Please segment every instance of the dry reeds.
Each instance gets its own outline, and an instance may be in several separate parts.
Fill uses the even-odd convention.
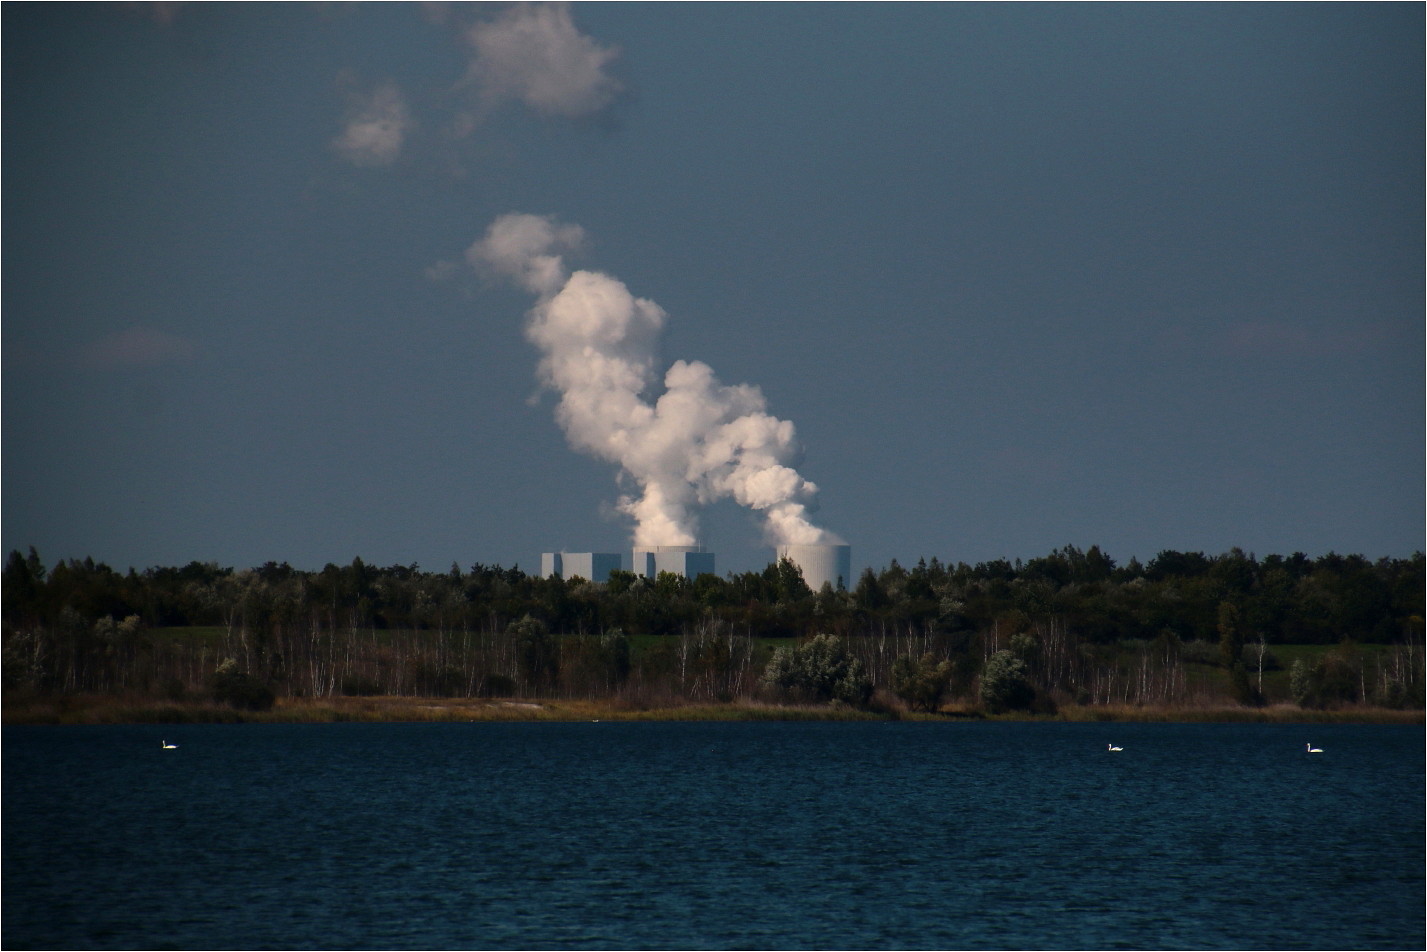
[[[632,700],[435,698],[396,696],[367,697],[279,698],[272,709],[263,711],[242,710],[205,700],[172,701],[129,696],[74,695],[70,696],[5,698],[3,717],[4,724],[132,724],[400,722],[683,721],[861,721],[876,720],[937,721],[972,719],[1022,721],[1212,723],[1345,723],[1423,724],[1425,712],[1361,706],[1332,710],[1311,710],[1285,704],[1264,707],[1208,706],[1063,705],[1054,713],[1017,712],[992,716],[972,705],[947,705],[935,713],[912,712],[883,704],[869,711],[842,705],[789,705],[744,698],[723,702],[679,703],[670,698],[651,703]]]

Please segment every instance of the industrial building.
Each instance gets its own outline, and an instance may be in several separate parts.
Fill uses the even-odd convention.
[[[654,580],[660,572],[669,572],[692,580],[701,574],[716,574],[714,553],[703,552],[702,546],[641,546],[633,548],[633,573]]]
[[[541,555],[541,577],[556,577],[566,580],[576,577],[580,577],[592,582],[606,582],[611,572],[621,568],[621,555],[617,553],[590,553],[548,552]]]
[[[850,546],[843,544],[831,545],[781,545],[776,548],[778,561],[786,557],[801,570],[805,582],[813,592],[818,592],[826,582],[835,589],[852,587]]]
[[[816,592],[828,583],[835,589],[852,587],[850,546],[843,544],[830,545],[783,545],[776,547],[776,560],[787,558],[797,566],[809,588]],[[704,551],[700,545],[687,546],[636,546],[632,554],[632,571],[636,575],[653,580],[663,571],[692,580],[703,574],[716,574],[714,553]],[[599,583],[607,582],[611,573],[622,568],[622,558],[620,553],[560,552],[541,553],[541,576],[568,579],[576,577]]]

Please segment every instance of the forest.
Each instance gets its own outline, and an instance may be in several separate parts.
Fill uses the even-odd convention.
[[[1403,709],[1423,706],[1424,558],[1368,560],[1360,555],[1291,556],[1163,551],[1147,563],[1118,564],[1099,548],[1066,546],[1038,559],[949,564],[934,559],[865,570],[851,587],[810,591],[795,565],[784,560],[759,571],[687,579],[665,573],[653,580],[618,571],[605,583],[543,578],[512,568],[479,564],[434,572],[413,565],[372,566],[359,559],[311,572],[275,562],[237,571],[211,562],[120,572],[88,558],[45,564],[36,550],[10,552],[3,571],[3,675],[6,698],[96,694],[201,699],[261,710],[276,699],[348,696],[602,698],[638,706],[746,699],[935,711],[953,703],[988,711],[1054,712],[1060,705],[1257,705],[1289,703],[1312,709],[1364,705]]]

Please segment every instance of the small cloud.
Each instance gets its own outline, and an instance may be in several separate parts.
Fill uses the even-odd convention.
[[[493,105],[508,100],[517,101],[545,115],[572,117],[590,115],[608,106],[624,89],[605,69],[619,54],[618,48],[601,45],[575,28],[567,4],[555,3],[512,6],[493,21],[475,24],[465,36],[476,53],[468,71],[468,80],[476,84],[482,97]]]
[[[423,273],[428,280],[437,283],[443,283],[454,279],[464,270],[460,264],[446,260],[439,260],[425,269]]]
[[[184,338],[151,328],[135,326],[126,330],[106,336],[92,342],[81,351],[81,361],[88,366],[113,369],[154,367],[165,364],[189,362],[197,356],[198,348],[194,343]]]
[[[413,124],[408,107],[398,88],[389,82],[380,86],[367,97],[354,97],[343,133],[332,142],[335,149],[353,164],[362,167],[378,167],[392,165],[400,155],[407,135]]]

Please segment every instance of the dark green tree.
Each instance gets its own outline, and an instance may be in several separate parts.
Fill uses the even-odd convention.
[[[1226,601],[1219,603],[1217,627],[1219,639],[1220,662],[1226,669],[1232,670],[1235,664],[1241,663],[1244,641],[1240,611],[1235,604]]]
[[[769,567],[772,573],[771,579],[775,587],[777,601],[787,603],[799,601],[811,596],[812,592],[804,579],[800,568],[787,557],[778,560],[777,564]]]
[[[37,616],[40,608],[40,597],[47,574],[35,548],[30,546],[28,557],[21,556],[18,550],[10,552],[0,580],[0,599],[6,621],[17,625]]]
[[[883,610],[891,601],[874,571],[870,567],[863,570],[853,596],[855,606],[859,611],[870,614]]]
[[[616,596],[622,595],[631,590],[640,580],[640,576],[632,572],[617,569],[611,571],[606,582],[606,590],[609,595]]]

